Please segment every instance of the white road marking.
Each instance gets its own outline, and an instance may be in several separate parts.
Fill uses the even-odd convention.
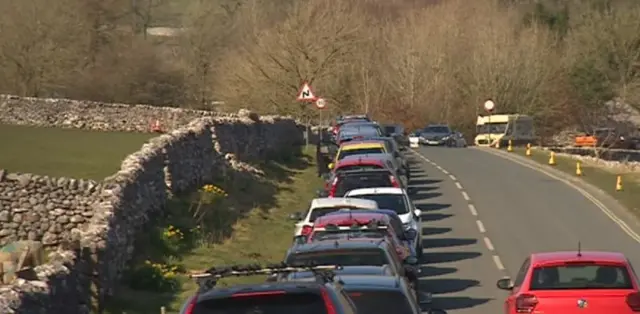
[[[491,241],[488,237],[484,237],[484,239],[483,239],[485,243],[485,244],[490,251],[494,251],[495,249]]]
[[[474,205],[472,204],[468,204],[468,207],[470,211],[473,216],[478,216],[478,213]]]
[[[486,231],[486,230],[483,223],[479,220],[476,220],[476,225],[477,223],[478,228],[481,233],[485,233]]]
[[[463,197],[469,203],[471,200],[468,194],[463,190],[463,186],[458,181],[456,177],[452,175],[446,170],[438,165],[434,162],[423,156],[414,150],[410,150],[415,154],[425,161],[429,163],[449,177],[455,184],[458,189],[460,190]],[[493,253],[492,258],[498,270],[502,271],[506,270],[499,256]],[[487,236],[483,236],[483,240],[486,246],[489,251],[495,252],[495,248],[492,242]],[[486,229],[482,221],[478,219],[476,222],[478,229],[481,234],[486,234]],[[474,205],[475,204],[468,204],[468,208],[473,216],[477,217],[478,213]]]
[[[496,266],[499,270],[505,270],[505,268],[502,262],[501,261],[500,257],[497,255],[493,255],[492,257]]]

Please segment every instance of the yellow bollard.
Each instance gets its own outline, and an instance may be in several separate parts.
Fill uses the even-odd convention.
[[[549,159],[548,164],[552,166],[556,165],[555,154],[556,153],[552,151],[550,154],[550,155]]]
[[[581,161],[577,161],[576,164],[576,175],[578,176],[582,176],[583,174],[581,167]]]
[[[526,153],[525,151],[526,156],[531,156],[532,154],[531,149],[531,145],[532,144],[528,143],[526,149]]]
[[[509,140],[508,143],[507,151],[509,152],[513,152],[512,140]]]
[[[623,190],[622,177],[623,176],[619,175],[617,176],[616,187],[616,191],[621,191]]]

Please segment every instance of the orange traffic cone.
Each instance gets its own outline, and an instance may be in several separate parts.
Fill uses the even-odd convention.
[[[159,120],[155,120],[155,121],[151,126],[151,131],[154,132],[158,133],[162,133],[162,130],[161,125]]]

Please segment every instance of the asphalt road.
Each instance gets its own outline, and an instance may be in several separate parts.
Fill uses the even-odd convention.
[[[634,265],[640,265],[640,253],[637,242],[625,233],[595,205],[573,188],[534,170],[505,159],[474,148],[453,148],[428,147],[418,149],[419,153],[435,165],[415,157],[416,178],[411,184],[416,186],[418,193],[415,197],[416,204],[424,210],[426,262],[424,285],[435,293],[435,304],[453,313],[502,313],[502,304],[506,294],[495,287],[495,281],[506,274],[515,275],[527,255],[533,252],[565,250],[576,250],[580,241],[583,250],[620,251],[627,255]]]

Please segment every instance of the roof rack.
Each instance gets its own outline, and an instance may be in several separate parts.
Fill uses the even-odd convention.
[[[335,275],[334,271],[343,269],[341,265],[316,265],[312,263],[300,266],[292,266],[285,263],[277,263],[275,264],[268,264],[264,266],[257,264],[238,265],[226,266],[212,267],[203,272],[190,274],[189,277],[195,279],[201,290],[210,290],[215,288],[219,279],[230,277],[238,277],[262,275],[268,275],[292,273],[306,271],[311,271],[318,277],[323,278],[326,282],[333,281]]]

